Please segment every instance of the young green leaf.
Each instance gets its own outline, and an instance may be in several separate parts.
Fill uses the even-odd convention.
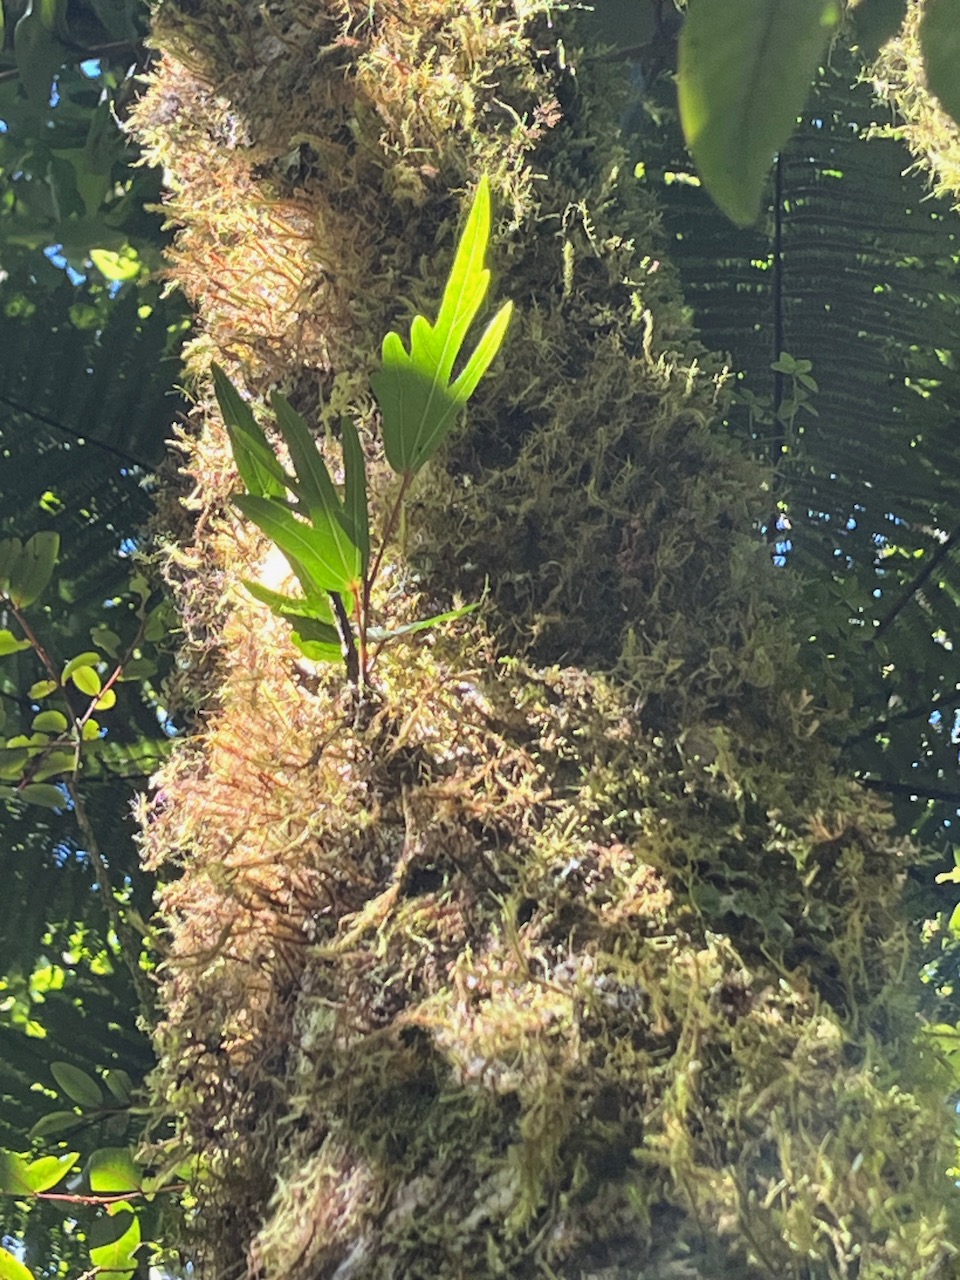
[[[40,713],[34,717],[31,726],[35,730],[57,734],[65,732],[68,726],[67,718],[63,713],[55,709],[51,709]]]
[[[95,667],[102,661],[100,653],[92,651],[86,651],[77,655],[66,663],[61,674],[61,683],[65,684],[77,669],[84,667]]]
[[[59,535],[51,531],[42,531],[33,535],[23,547],[12,568],[6,594],[17,607],[24,608],[34,603],[46,588],[52,576],[59,552]]]
[[[102,683],[100,675],[92,666],[81,665],[75,667],[70,674],[70,678],[78,690],[89,697],[95,697],[100,694]]]
[[[130,1215],[129,1225],[119,1237],[110,1242],[99,1245],[91,1243],[90,1254],[91,1261],[98,1274],[114,1277],[118,1280],[123,1280],[136,1274],[137,1262],[136,1252],[142,1242],[140,1219],[133,1213],[130,1205],[125,1202],[118,1202],[106,1210],[109,1217],[121,1217],[125,1223]]]
[[[928,87],[955,122],[960,123],[960,0],[925,0],[919,34]]]
[[[121,1147],[106,1147],[95,1150],[89,1158],[86,1169],[92,1192],[99,1194],[112,1194],[139,1191],[141,1181],[141,1170],[133,1159],[127,1146]]]
[[[18,639],[9,629],[2,629],[0,632],[0,657],[7,656],[13,653],[23,651],[30,648],[30,642],[24,639]]]
[[[679,41],[678,100],[685,139],[707,190],[722,210],[739,226],[753,224],[759,213],[766,177],[774,157],[792,133],[829,39],[840,21],[840,0],[691,0]]]
[[[79,1158],[78,1152],[66,1153],[58,1157],[50,1156],[31,1161],[28,1157],[0,1149],[0,1193],[20,1196],[37,1194],[47,1191],[61,1181],[74,1166]]]
[[[348,593],[361,579],[360,551],[345,536],[341,525],[334,514],[315,509],[311,511],[312,523],[308,525],[298,518],[282,503],[275,499],[241,495],[233,500],[242,513],[260,527],[285,555],[301,582],[308,597],[314,597],[325,591]]]
[[[0,1280],[35,1280],[34,1274],[24,1264],[5,1248],[0,1247]]]
[[[308,618],[299,618],[295,620],[291,619],[292,631],[291,637],[295,647],[311,661],[336,663],[343,660],[344,650],[337,628]]]
[[[270,608],[277,616],[288,618],[308,618],[321,621],[335,628],[335,616],[327,594],[316,595],[309,599],[288,596],[265,587],[261,584],[243,579],[243,584],[253,597]]]
[[[271,395],[271,405],[274,411],[278,427],[287,445],[294,468],[296,479],[294,491],[308,508],[318,508],[332,512],[339,508],[340,502],[322,455],[302,416],[294,410],[285,397],[277,391]]]
[[[28,696],[33,700],[39,701],[48,696],[59,688],[58,682],[47,679],[38,681],[31,685],[28,691]]]
[[[258,497],[281,497],[287,488],[287,478],[273,450],[255,419],[250,407],[241,397],[220,366],[213,364],[212,369],[215,391],[240,477],[249,492]]]
[[[382,346],[382,370],[372,376],[371,382],[381,410],[385,452],[390,466],[401,475],[414,475],[436,451],[502,343],[513,305],[507,302],[493,318],[461,375],[451,386],[450,378],[465,338],[487,292],[491,272],[483,265],[488,245],[490,228],[490,200],[487,176],[482,177],[455,256],[435,325],[419,314],[412,321],[409,354],[397,332],[387,333]]]

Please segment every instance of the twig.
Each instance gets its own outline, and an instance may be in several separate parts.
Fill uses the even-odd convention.
[[[960,805],[960,793],[944,789],[915,784],[879,779],[859,778],[860,785],[868,789],[894,795],[905,796],[909,798],[919,798],[952,803]]]
[[[868,647],[877,641],[889,628],[905,607],[928,580],[939,565],[960,541],[960,527],[959,525],[941,545],[882,619],[867,641]]]

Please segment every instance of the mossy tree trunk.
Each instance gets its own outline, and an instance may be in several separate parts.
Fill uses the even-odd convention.
[[[169,574],[182,610],[181,692],[197,707],[197,735],[178,747],[144,819],[144,857],[167,877],[163,906],[170,929],[155,1091],[179,1118],[179,1143],[200,1162],[194,1244],[213,1277],[416,1279],[704,1277],[888,1280],[953,1274],[944,1083],[916,1045],[911,930],[899,902],[907,859],[882,809],[839,771],[831,739],[841,698],[797,659],[789,579],[771,568],[755,529],[770,500],[767,474],[713,426],[723,378],[692,337],[653,209],[618,144],[617,67],[588,58],[546,2],[164,0],[154,19],[159,61],[135,127],[168,174],[172,276],[196,306],[200,330],[189,357],[198,406],[181,439],[183,486],[164,495]],[[505,350],[446,454],[421,476],[402,539],[391,548],[379,606],[393,620],[483,597],[477,615],[380,654],[376,697],[359,708],[340,672],[308,670],[281,627],[239,585],[268,571],[268,549],[228,502],[237,482],[207,374],[214,358],[258,401],[276,386],[331,440],[344,412],[361,424],[379,519],[391,498],[368,381],[385,331],[437,306],[466,196],[487,172],[496,198],[495,292],[517,306]]]

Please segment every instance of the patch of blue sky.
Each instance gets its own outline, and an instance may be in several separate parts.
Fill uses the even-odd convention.
[[[85,282],[87,277],[72,267],[63,253],[63,245],[55,244],[44,249],[44,255],[53,265],[66,273],[72,284],[77,285]]]

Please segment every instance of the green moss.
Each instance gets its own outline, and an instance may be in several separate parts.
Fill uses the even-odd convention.
[[[664,1276],[867,1280],[953,1272],[945,1085],[933,1064],[917,1063],[909,929],[899,899],[908,852],[892,837],[887,813],[836,770],[830,690],[809,694],[791,642],[792,586],[771,567],[754,531],[769,502],[767,476],[713,425],[725,375],[691,334],[654,210],[622,165],[611,67],[579,56],[573,35],[546,8],[428,3],[224,5],[166,2],[157,14],[157,41],[167,52],[138,116],[139,130],[171,175],[171,217],[180,224],[170,272],[194,297],[205,333],[192,354],[200,401],[196,434],[184,442],[193,533],[181,532],[168,564],[197,636],[209,631],[219,658],[202,672],[203,730],[167,766],[143,831],[145,859],[168,875],[162,903],[170,928],[154,1094],[179,1116],[179,1144],[199,1158],[197,1246],[213,1274],[423,1280]],[[237,587],[263,560],[263,546],[230,509],[230,454],[203,378],[212,355],[260,397],[274,383],[320,424],[352,409],[365,428],[377,503],[385,495],[366,380],[383,331],[436,304],[449,263],[461,194],[485,170],[498,193],[497,288],[518,307],[508,349],[443,459],[425,470],[385,580],[392,617],[487,591],[480,617],[381,655],[378,699],[359,708],[335,676],[298,666],[284,630]]]

